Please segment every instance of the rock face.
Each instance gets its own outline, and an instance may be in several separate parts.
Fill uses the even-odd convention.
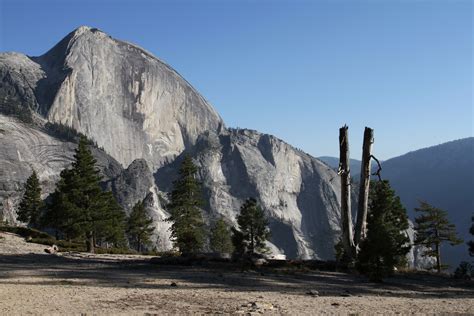
[[[356,159],[350,159],[349,163],[349,167],[351,172],[351,176],[355,179],[359,178],[357,177],[360,173],[361,167],[361,161]],[[336,170],[339,168],[339,157],[323,156],[321,156],[316,158],[322,161],[332,168]]]
[[[40,65],[36,63],[25,55],[17,53],[2,53],[0,56],[0,76],[1,80],[0,85],[0,109],[2,113],[14,114],[17,112],[24,111],[25,108],[39,109],[39,105],[36,97],[34,88],[37,83],[44,79],[45,74]]]
[[[0,164],[3,174],[0,181],[3,203],[19,196],[22,184],[30,173],[33,165],[40,173],[40,179],[48,188],[44,192],[51,192],[60,170],[70,163],[74,146],[43,131],[44,122],[62,123],[86,135],[106,151],[95,153],[96,157],[102,155],[111,162],[104,186],[113,191],[120,204],[128,211],[138,201],[144,198],[149,214],[155,219],[158,248],[169,248],[169,223],[164,221],[168,216],[163,209],[163,202],[176,176],[183,154],[191,154],[200,168],[199,178],[203,184],[205,199],[208,203],[204,208],[206,221],[210,223],[221,216],[233,224],[243,201],[251,196],[258,199],[269,219],[272,235],[271,246],[275,253],[284,253],[287,257],[333,259],[333,247],[340,234],[339,227],[339,178],[329,166],[274,137],[249,130],[226,129],[218,114],[186,81],[170,67],[142,49],[115,39],[96,29],[81,27],[70,34],[42,57],[29,57],[16,53],[0,54],[0,110],[8,116],[1,116],[1,143]],[[33,113],[32,125],[20,124],[15,117],[30,108]],[[13,213],[14,206],[3,206],[3,213]]]
[[[169,237],[170,233],[169,229],[171,224],[165,220],[170,216],[165,210],[159,197],[165,195],[156,187],[153,175],[147,163],[144,159],[137,159],[132,162],[127,169],[126,169],[116,177],[106,182],[105,185],[106,189],[112,191],[119,204],[123,207],[128,215],[136,203],[140,201],[144,201],[145,207],[148,214],[154,221],[155,226],[154,237],[151,241],[155,241],[156,247],[164,250],[172,247]]]
[[[4,218],[11,222],[16,222],[16,214],[15,210],[19,197],[27,178],[31,175],[33,169],[37,172],[42,188],[43,198],[54,191],[55,183],[59,178],[59,174],[62,169],[69,167],[72,161],[76,144],[61,140],[49,134],[43,129],[20,122],[16,119],[0,114],[0,204],[2,208]],[[119,163],[99,149],[91,149],[97,161],[97,165],[104,179],[111,179],[119,175],[122,169]]]
[[[77,146],[74,142],[63,141],[47,133],[46,129],[41,129],[19,121],[11,117],[0,115],[0,179],[0,212],[3,218],[11,223],[17,223],[16,216],[16,210],[26,179],[30,176],[33,169],[38,173],[42,190],[42,198],[46,198],[49,194],[53,192],[61,170],[68,168],[73,160],[74,151]],[[169,223],[164,221],[168,216],[161,205],[159,199],[160,193],[154,183],[153,174],[144,159],[136,159],[125,171],[117,161],[98,148],[90,147],[104,182],[104,187],[112,192],[125,211],[129,213],[136,202],[144,199],[148,214],[155,220],[155,238],[163,249],[167,249],[171,247],[169,240]]]
[[[428,249],[421,245],[417,245],[412,247],[407,255],[408,263],[410,268],[422,269],[429,270],[436,266],[436,260],[434,257],[424,256],[424,254]],[[408,236],[412,245],[414,244],[415,237],[415,233],[414,226],[413,222],[409,220],[409,227],[407,231]]]
[[[295,149],[277,138],[254,131],[229,129],[219,134],[208,132],[202,135],[191,152],[200,168],[200,178],[204,186],[210,221],[222,216],[235,224],[235,218],[244,200],[249,197],[257,197],[270,222],[270,228],[272,232],[272,243],[278,251],[291,258],[313,258],[328,259],[333,257],[334,244],[340,233],[339,196],[339,179],[333,171],[319,160]],[[177,158],[176,162],[158,171],[156,177],[159,186],[167,191],[170,187],[169,180],[175,178],[176,170],[182,159]]]
[[[109,181],[106,186],[108,190],[112,191],[117,201],[124,209],[129,210],[132,208],[137,201],[145,199],[149,192],[150,188],[154,186],[154,180],[153,175],[146,161],[142,159],[136,159],[124,171],[115,178]]]
[[[128,166],[135,159],[144,158],[154,170],[183,151],[188,146],[194,144],[198,136],[205,130],[219,130],[223,125],[222,120],[212,107],[173,69],[144,50],[134,45],[117,40],[98,30],[87,27],[80,27],[66,37],[48,52],[40,57],[32,58],[19,54],[2,54],[0,58],[0,67],[3,81],[9,83],[0,89],[0,95],[30,107],[41,113],[51,122],[61,123],[71,127],[89,137],[124,166]]]

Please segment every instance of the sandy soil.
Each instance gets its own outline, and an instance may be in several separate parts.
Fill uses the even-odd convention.
[[[13,235],[0,233],[0,315],[27,314],[106,314],[110,315],[179,314],[284,314],[288,315],[341,314],[452,314],[457,313],[474,314],[474,283],[459,282],[444,278],[431,276],[397,276],[380,285],[367,282],[364,277],[330,272],[319,272],[291,274],[264,270],[245,272],[222,265],[201,267],[191,266],[168,266],[150,263],[148,257],[109,255],[66,254],[50,255],[43,252],[45,246],[25,243],[21,238]],[[308,291],[318,291],[317,295],[308,295]]]

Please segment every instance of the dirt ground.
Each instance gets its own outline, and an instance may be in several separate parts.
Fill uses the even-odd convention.
[[[50,255],[43,252],[45,246],[26,243],[15,235],[0,233],[0,315],[29,314],[67,315],[101,314],[116,315],[191,314],[242,314],[246,315],[269,314],[302,315],[329,314],[474,314],[474,284],[435,276],[397,276],[389,279],[383,284],[369,283],[364,277],[332,272],[288,273],[265,270],[245,272],[221,264],[213,267],[185,266],[169,266],[151,263],[149,257],[135,256],[70,254]]]

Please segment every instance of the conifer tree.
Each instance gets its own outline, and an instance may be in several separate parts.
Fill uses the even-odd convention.
[[[204,227],[204,223],[200,208],[203,204],[202,197],[202,191],[200,183],[197,181],[196,176],[198,169],[194,164],[191,157],[186,155],[179,171],[179,178],[173,184],[173,190],[170,197],[170,202],[167,206],[167,209],[170,214],[168,221],[172,222],[171,231],[171,238],[175,246],[184,254],[196,253],[202,250],[204,243],[205,234]]]
[[[229,227],[223,218],[219,218],[215,223],[211,230],[210,243],[210,247],[212,251],[219,253],[233,253],[233,246],[229,229]]]
[[[72,193],[76,186],[75,180],[77,180],[72,169],[63,169],[60,174],[60,178],[56,185],[56,189],[51,196],[51,201],[42,219],[42,226],[55,229],[56,233],[56,238],[59,239],[61,235],[68,240],[74,239],[79,237],[81,233],[80,230],[80,225],[76,225],[75,220],[76,216],[75,212],[80,212],[72,200]]]
[[[409,228],[408,219],[406,212],[401,203],[399,198],[391,188],[388,180],[372,182],[369,198],[369,205],[367,223],[367,235],[360,245],[360,250],[357,259],[357,266],[360,271],[368,275],[371,281],[381,282],[383,278],[391,274],[395,267],[406,264],[406,255],[410,250],[409,239],[405,231]]]
[[[43,204],[43,202],[41,199],[41,189],[37,175],[35,171],[33,170],[32,174],[27,180],[24,187],[25,191],[22,199],[19,205],[17,217],[19,221],[27,223],[30,227],[37,228],[40,226],[40,221]]]
[[[55,191],[52,197],[52,201],[44,220],[45,224],[62,232],[68,238],[86,238],[87,251],[94,252],[94,248],[97,241],[110,242],[123,245],[124,237],[124,222],[125,214],[114,198],[111,192],[103,192],[100,186],[101,178],[98,171],[95,167],[96,162],[87,146],[88,140],[82,135],[75,153],[72,168],[63,170]]]
[[[462,240],[456,236],[456,232],[455,225],[449,222],[447,216],[447,212],[441,209],[435,207],[423,201],[420,201],[420,207],[414,209],[421,214],[415,219],[415,230],[416,232],[415,245],[422,245],[428,248],[430,250],[425,251],[424,256],[436,257],[436,268],[439,274],[442,270],[441,257],[441,245],[443,242],[447,242],[453,246],[462,243]]]
[[[132,244],[138,252],[141,252],[143,246],[151,245],[151,237],[154,230],[153,221],[146,212],[143,201],[138,201],[134,206],[127,221],[127,225],[126,232]]]
[[[256,252],[263,252],[267,251],[265,242],[270,236],[270,232],[268,228],[268,222],[261,208],[255,199],[249,197],[240,209],[240,213],[237,217],[237,221],[239,226],[239,231],[235,230],[233,238],[235,248],[245,253],[252,254]]]
[[[93,236],[93,242],[104,242],[111,243],[116,247],[122,248],[126,247],[125,236],[125,227],[126,215],[122,208],[118,203],[110,190],[103,192],[97,196],[97,208],[95,214],[95,218],[91,224]]]
[[[243,233],[234,227],[232,227],[231,230],[231,239],[233,247],[233,255],[237,257],[239,257],[243,256],[246,252],[246,244],[244,240],[244,236]]]

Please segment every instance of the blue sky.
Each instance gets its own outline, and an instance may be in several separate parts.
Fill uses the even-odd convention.
[[[315,156],[338,155],[338,127],[349,124],[352,158],[360,159],[363,128],[369,126],[375,129],[374,153],[382,160],[420,148],[473,135],[473,63],[472,59],[473,25],[473,5],[471,1],[385,0],[349,1],[227,1],[223,0],[183,1],[49,1],[0,0],[0,51],[19,51],[31,55],[40,55],[79,25],[95,26],[115,37],[138,44],[170,64],[202,93],[215,107],[229,126],[250,128],[275,135]]]

